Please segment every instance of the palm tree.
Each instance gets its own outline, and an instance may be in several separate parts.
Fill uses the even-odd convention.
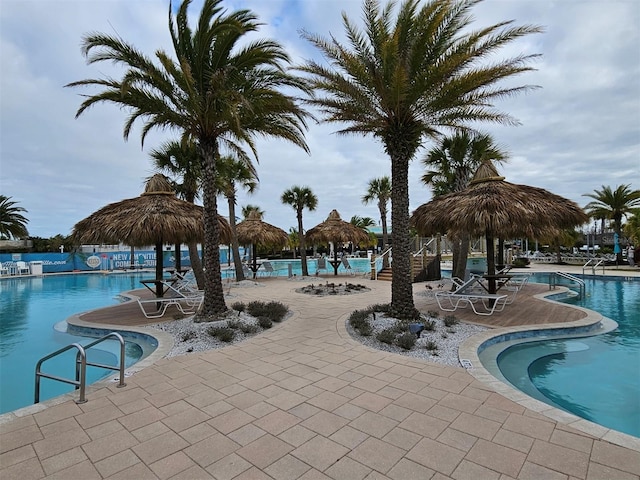
[[[640,209],[636,209],[631,217],[627,221],[624,227],[624,232],[626,237],[632,241],[634,245],[638,245],[640,242]]]
[[[257,212],[257,213],[261,219],[264,217],[265,211],[260,208],[261,207],[254,205],[248,204],[242,207],[241,208],[241,212],[244,219],[248,218],[250,213],[253,212]]]
[[[585,210],[592,218],[601,219],[610,219],[614,221],[614,229],[620,239],[621,235],[622,225],[622,217],[633,214],[635,208],[640,207],[640,190],[631,190],[630,184],[617,186],[614,191],[608,186],[602,186],[602,190],[594,190],[594,193],[585,194],[583,195],[594,199],[585,206]],[[618,264],[622,264],[622,253],[618,251],[616,260]]]
[[[232,233],[232,252],[237,281],[245,280],[242,265],[242,260],[239,254],[239,244],[236,231],[235,210],[237,195],[237,185],[249,192],[253,193],[257,187],[258,181],[256,172],[252,164],[234,158],[230,156],[222,156],[219,161],[219,190],[224,195],[228,202],[229,216],[229,222]]]
[[[26,208],[16,206],[17,202],[11,200],[12,197],[8,197],[4,195],[0,195],[0,238],[5,239],[18,239],[28,236],[28,231],[26,225],[30,221],[19,212],[27,212]]]
[[[369,217],[362,217],[355,215],[351,217],[350,222],[351,224],[363,229],[363,230],[367,230],[369,226],[373,226],[375,225],[375,221],[373,218]]]
[[[90,64],[106,61],[124,66],[126,70],[121,80],[110,78],[87,79],[71,83],[67,86],[96,86],[104,88],[102,92],[86,97],[75,117],[81,116],[89,107],[102,102],[113,103],[130,111],[124,126],[125,140],[138,119],[144,122],[141,137],[142,143],[153,128],[178,130],[183,141],[194,140],[201,156],[205,236],[203,262],[205,270],[204,301],[200,315],[203,319],[215,317],[227,310],[223,295],[219,253],[220,234],[217,217],[217,163],[223,149],[248,162],[247,146],[257,158],[256,137],[283,138],[308,151],[304,138],[307,114],[292,97],[281,92],[282,87],[307,91],[303,81],[286,70],[291,59],[276,41],[255,39],[247,43],[246,37],[259,29],[256,15],[247,10],[228,12],[222,8],[221,0],[205,0],[194,32],[189,25],[188,10],[191,0],[184,0],[180,5],[174,20],[173,7],[169,6],[169,26],[175,58],[161,50],[155,52],[157,63],[120,38],[101,34],[89,34],[83,38],[83,52]]]
[[[430,150],[422,160],[423,165],[429,170],[421,177],[423,183],[432,187],[435,196],[464,190],[468,185],[475,172],[483,162],[501,162],[507,160],[507,154],[495,145],[491,136],[484,134],[471,134],[465,131],[443,139],[440,145]],[[464,279],[470,242],[469,236],[464,234],[450,239],[452,242],[453,262],[452,276]]]
[[[293,227],[290,227],[288,236],[289,238],[289,245],[291,248],[293,252],[293,257],[295,260],[296,256],[296,249],[300,244],[298,230]]]
[[[512,22],[503,22],[475,31],[470,30],[471,9],[478,1],[404,0],[396,11],[394,1],[381,8],[379,0],[365,0],[363,6],[364,30],[359,30],[343,12],[343,22],[349,44],[344,46],[333,36],[329,40],[303,31],[303,36],[321,51],[326,61],[321,62],[309,61],[300,69],[310,75],[309,83],[316,93],[307,101],[324,113],[324,121],[346,123],[340,134],[371,134],[381,142],[391,162],[393,247],[394,251],[391,310],[397,318],[414,318],[418,314],[414,306],[411,281],[408,177],[409,163],[427,138],[438,137],[440,128],[466,129],[470,122],[483,121],[517,124],[514,118],[494,108],[491,102],[528,90],[530,86],[496,86],[499,81],[530,70],[526,63],[537,55],[520,55],[503,61],[492,55],[501,47],[530,34],[540,32],[541,28],[533,26],[512,26]],[[492,54],[491,63],[484,60]]]
[[[308,271],[306,253],[306,246],[302,215],[304,208],[314,211],[317,207],[318,199],[309,187],[294,186],[282,193],[281,199],[282,203],[292,206],[296,212],[298,227],[301,260],[302,276],[308,276]]]
[[[182,142],[172,140],[163,143],[158,149],[153,149],[150,154],[156,170],[169,175],[178,195],[190,203],[194,203],[199,196],[201,175],[201,163],[196,145],[192,141]],[[189,242],[188,247],[191,266],[198,285],[204,286],[204,273],[196,242]],[[180,246],[176,244],[176,268],[179,268]]]
[[[391,179],[387,176],[373,179],[369,181],[367,192],[362,198],[362,201],[365,205],[375,200],[377,203],[380,214],[382,229],[383,251],[386,251],[388,247],[387,211],[387,206],[392,194],[392,188]],[[383,260],[383,268],[388,267],[388,255],[385,253]]]

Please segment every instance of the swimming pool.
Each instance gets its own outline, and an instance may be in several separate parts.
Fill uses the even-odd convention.
[[[33,404],[36,362],[42,357],[72,343],[88,344],[94,339],[83,336],[67,334],[64,320],[74,314],[120,302],[118,296],[121,292],[139,288],[139,280],[149,273],[130,274],[117,273],[113,274],[78,274],[0,279],[0,413],[4,413]],[[75,373],[75,350],[71,350],[44,363],[42,371],[59,375],[68,378],[73,378]],[[88,360],[117,366],[119,347],[116,341],[110,340],[87,352]],[[151,352],[155,346],[153,341],[146,343],[137,338],[135,342],[126,341],[126,367],[130,366]],[[41,382],[41,401],[72,391],[73,386],[43,378]],[[87,383],[91,383],[114,372],[87,366]]]
[[[279,260],[275,260],[269,260],[273,267],[275,276],[286,277],[290,275],[302,276],[301,259],[287,259]],[[368,258],[348,258],[348,261],[355,274],[363,274],[369,271],[371,262]],[[317,269],[317,258],[307,258],[307,262],[308,272],[310,276],[316,275]],[[223,269],[222,274],[223,279],[235,278],[235,272],[232,262],[227,268]],[[319,273],[325,275],[334,273],[332,266],[327,261],[327,270],[320,270]],[[341,263],[338,270],[338,275],[349,273]],[[260,268],[257,273],[260,277],[264,272]],[[378,261],[382,262],[382,256]],[[291,265],[291,271],[288,269]]]
[[[505,349],[498,344],[497,349],[502,349],[497,358],[497,364],[501,375],[516,388],[539,400],[609,428],[640,437],[640,281],[625,280],[621,278],[601,277],[592,278],[585,276],[586,294],[582,299],[574,295],[556,296],[556,300],[594,310],[618,323],[618,327],[608,333],[577,338],[555,338],[543,340],[525,340]],[[496,350],[489,348],[479,354],[482,363],[489,369],[490,357],[496,355]],[[548,275],[534,277],[534,281],[548,283]]]

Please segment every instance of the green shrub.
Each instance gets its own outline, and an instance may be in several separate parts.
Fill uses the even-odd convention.
[[[348,321],[351,327],[358,330],[362,324],[368,324],[368,319],[370,312],[363,310],[354,310],[351,314]]]
[[[234,302],[231,306],[232,309],[238,312],[242,312],[246,310],[246,305],[242,302]]]
[[[367,320],[366,322],[359,327],[358,332],[363,336],[371,336],[373,332],[373,328]]]
[[[514,258],[512,263],[513,267],[520,268],[526,267],[526,266],[530,264],[530,260],[528,258],[524,257],[516,257],[518,258]]]
[[[409,326],[408,328],[409,323],[405,321],[401,320],[399,320],[390,328],[395,332],[393,333],[400,334],[406,332],[408,332]]]
[[[197,337],[197,335],[195,331],[187,331],[183,333],[181,338],[183,342],[186,342],[193,339]]]
[[[391,312],[391,304],[375,304],[370,306],[366,309],[372,312],[379,312],[383,313],[388,314]]]
[[[241,323],[239,327],[241,331],[245,334],[252,334],[257,333],[258,329],[257,325],[245,323]]]
[[[426,331],[433,331],[436,329],[436,325],[435,321],[431,320],[425,320],[423,323],[425,328],[423,329]]]
[[[439,314],[441,314],[437,311],[428,311],[427,314],[430,317],[435,319],[439,318]]]
[[[273,325],[273,323],[271,319],[265,316],[260,316],[262,317],[257,317],[258,324],[261,328],[266,329],[270,329]]]
[[[235,333],[233,329],[226,327],[210,327],[207,331],[208,334],[217,338],[221,341],[225,342],[229,342],[233,340]]]
[[[388,344],[393,344],[395,340],[396,334],[392,328],[388,329],[386,329],[379,332],[376,336],[377,340],[383,343]]]
[[[257,318],[262,317],[268,318],[273,322],[279,322],[284,318],[288,311],[288,307],[280,302],[273,301],[267,303],[259,301],[251,301],[247,306],[247,313]]]
[[[430,351],[434,351],[438,349],[436,342],[432,341],[427,341],[425,344],[425,349],[429,350]]]
[[[238,320],[231,320],[227,321],[227,327],[236,330],[234,329],[239,329],[242,323]]]
[[[459,324],[459,320],[453,315],[446,315],[443,320],[445,327],[451,327],[455,325]]]
[[[405,350],[411,350],[416,342],[416,335],[409,332],[405,332],[396,338],[396,344],[400,347]]]

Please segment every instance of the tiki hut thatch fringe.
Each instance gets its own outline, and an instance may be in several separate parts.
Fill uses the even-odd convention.
[[[203,242],[204,238],[203,218],[204,212],[202,207],[177,198],[165,175],[155,174],[146,184],[145,190],[140,196],[107,205],[76,224],[73,229],[72,238],[75,244],[122,243],[134,247],[154,245],[156,249],[156,279],[162,279],[163,271],[163,256],[162,248],[164,243],[178,244],[193,242]],[[231,232],[228,222],[218,214],[221,242],[228,242],[231,237]],[[162,286],[158,285],[155,292],[158,296],[162,295]]]
[[[470,235],[486,236],[488,275],[495,275],[494,239],[522,236],[532,238],[547,237],[566,228],[572,228],[588,222],[588,217],[576,203],[543,189],[524,185],[514,184],[504,181],[504,177],[500,176],[492,163],[486,162],[479,167],[468,187],[462,191],[439,196],[417,208],[411,218],[411,223],[421,235],[466,233]],[[495,282],[490,282],[490,291],[495,294]]]
[[[259,245],[276,248],[282,248],[286,246],[289,240],[287,233],[283,230],[262,220],[258,212],[251,211],[246,219],[236,225],[236,231],[239,243],[246,245],[252,245],[253,257],[251,268],[252,268],[254,279],[258,270],[256,245]]]
[[[362,229],[348,222],[343,221],[336,209],[333,209],[325,221],[308,230],[305,235],[308,240],[313,243],[330,242],[334,244],[334,258],[331,262],[334,269],[334,274],[337,275],[339,264],[337,257],[337,243],[352,242],[355,244],[367,242],[369,239],[368,234]]]

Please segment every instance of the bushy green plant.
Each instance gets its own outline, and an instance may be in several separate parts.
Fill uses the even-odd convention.
[[[271,319],[267,317],[263,316],[259,317],[257,317],[258,324],[261,328],[266,329],[270,329],[273,325],[273,323]]]
[[[227,322],[227,327],[236,330],[234,329],[239,329],[242,323],[241,321],[237,320],[230,320],[228,321]]]
[[[436,325],[435,321],[431,320],[425,320],[423,323],[425,328],[423,329],[426,331],[433,331],[436,329]]]
[[[530,264],[530,260],[528,258],[524,257],[518,257],[513,259],[512,265],[517,268],[521,268],[525,267]]]
[[[367,310],[354,310],[350,315],[348,321],[351,327],[358,330],[360,326],[368,322],[368,318],[370,314]]]
[[[251,301],[247,306],[247,313],[257,318],[262,317],[268,318],[273,322],[279,322],[284,318],[288,311],[288,307],[280,302],[273,301],[267,303],[259,301]]]
[[[207,331],[208,334],[217,338],[221,341],[225,342],[229,342],[233,340],[235,333],[233,329],[226,327],[210,327]]]
[[[437,311],[428,311],[427,314],[430,317],[435,319],[439,318],[440,313]]]
[[[363,336],[367,336],[365,337],[371,336],[373,332],[373,328],[367,320],[366,322],[361,325],[358,330],[358,332]]]
[[[451,327],[455,325],[459,324],[459,320],[453,315],[446,315],[443,320],[445,327]]]
[[[396,334],[392,328],[388,329],[386,329],[381,331],[376,335],[376,339],[381,342],[387,344],[393,344],[395,340],[396,336]]]
[[[231,306],[232,309],[238,312],[242,312],[246,310],[246,305],[242,302],[234,302]]]
[[[436,351],[438,348],[436,342],[430,340],[425,343],[425,349],[431,351]]]
[[[190,330],[183,333],[181,338],[183,342],[186,342],[193,339],[197,337],[197,335],[195,331]]]
[[[370,306],[366,309],[372,312],[379,312],[383,313],[388,314],[391,312],[391,304],[375,304]]]
[[[396,337],[396,344],[400,347],[405,350],[411,350],[416,342],[416,335],[409,332],[406,332]]]
[[[400,334],[408,331],[409,327],[408,328],[409,323],[405,321],[401,320],[395,322],[393,326],[391,328],[396,334]]]
[[[258,329],[257,325],[245,323],[241,323],[239,327],[241,331],[245,334],[252,334],[257,333]]]

